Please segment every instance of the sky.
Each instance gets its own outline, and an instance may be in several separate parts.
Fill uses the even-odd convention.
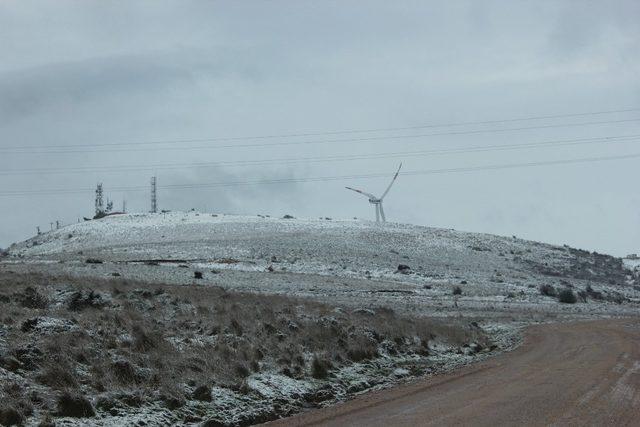
[[[640,108],[640,2],[634,1],[312,1],[51,1],[1,0],[0,13],[0,247],[34,236],[37,225],[45,232],[55,220],[68,225],[94,213],[94,187],[100,181],[118,210],[125,199],[130,212],[149,211],[149,177],[157,175],[159,208],[235,214],[374,219],[374,211],[365,198],[343,188],[350,185],[380,195],[402,160],[403,172],[383,204],[389,221],[521,237],[619,255],[640,252],[640,157]],[[619,157],[616,159],[568,164],[565,160]],[[508,150],[497,146],[531,145]]]

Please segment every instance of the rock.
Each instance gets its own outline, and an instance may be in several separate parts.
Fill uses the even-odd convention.
[[[294,217],[288,214],[287,214],[283,216],[283,219],[294,219]]]
[[[88,264],[103,264],[103,261],[99,259],[91,258],[87,258],[85,262]]]
[[[194,274],[194,278],[197,279],[203,279],[203,273],[199,271],[195,271]]]
[[[393,371],[393,375],[398,378],[400,378],[408,376],[410,373],[407,369],[401,368],[397,368]]]
[[[205,385],[201,385],[195,389],[192,396],[196,400],[207,402],[211,402],[212,400],[211,389],[210,387]]]
[[[65,392],[58,398],[57,407],[57,415],[64,417],[69,417],[80,418],[93,417],[96,415],[93,406],[89,400],[80,395]]]

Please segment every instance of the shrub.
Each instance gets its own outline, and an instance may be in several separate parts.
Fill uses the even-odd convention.
[[[212,400],[211,389],[209,386],[205,385],[201,385],[194,390],[193,394],[193,398],[200,401],[211,402]]]
[[[562,289],[558,294],[558,301],[562,303],[573,304],[577,302],[577,298],[574,292],[570,289]]]
[[[541,295],[552,297],[556,297],[557,295],[556,289],[555,289],[553,285],[548,284],[544,284],[540,286],[539,290]]]
[[[38,382],[58,390],[69,389],[73,388],[74,389],[78,387],[78,383],[72,369],[65,363],[52,363],[45,367],[37,377]]]
[[[311,369],[311,373],[314,378],[319,379],[323,379],[327,378],[329,373],[330,364],[327,360],[322,360],[316,355],[315,355],[312,362]]]
[[[48,299],[44,296],[39,293],[32,287],[27,287],[24,292],[24,294],[21,299],[21,303],[22,307],[34,309],[43,309],[47,308],[48,304]]]
[[[73,394],[66,392],[59,396],[57,403],[58,415],[65,417],[73,417],[78,418],[91,417],[95,416],[95,411],[90,401],[81,395]]]
[[[77,291],[72,294],[68,302],[68,309],[72,311],[81,311],[87,308],[91,308],[100,309],[104,307],[107,303],[103,297],[98,293],[92,290],[88,292],[84,291]]]
[[[133,348],[138,351],[146,353],[150,351],[158,348],[161,344],[163,340],[162,336],[159,332],[153,331],[149,331],[139,324],[135,324],[132,329],[132,333],[134,340],[133,344]]]
[[[0,408],[0,425],[7,426],[22,425],[24,417],[22,415],[18,410],[12,407],[6,407],[4,408]]]
[[[134,366],[130,362],[126,360],[118,360],[111,363],[110,369],[113,375],[120,383],[125,384],[130,384],[135,383],[139,381],[139,377]]]
[[[601,300],[604,299],[603,294],[600,292],[593,289],[590,284],[588,284],[585,289],[587,295],[593,299],[597,300]]]
[[[372,359],[378,356],[378,350],[373,344],[369,344],[359,345],[355,342],[347,351],[347,355],[350,360],[354,362],[360,362],[366,360]]]
[[[462,294],[462,290],[459,286],[455,286],[457,287],[454,287],[452,292],[454,296],[455,295],[460,295]]]

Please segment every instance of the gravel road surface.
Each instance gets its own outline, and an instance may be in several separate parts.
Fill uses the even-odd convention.
[[[531,425],[586,426],[625,426],[640,425],[640,318],[538,325],[530,327],[526,333],[524,344],[514,351],[449,374],[435,377],[397,388],[367,394],[346,403],[271,423],[275,425],[298,426],[316,425],[355,426],[476,425],[482,426]]]

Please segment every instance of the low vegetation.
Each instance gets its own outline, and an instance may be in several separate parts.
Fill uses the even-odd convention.
[[[0,274],[0,309],[2,324],[0,332],[0,422],[7,425],[23,423],[27,419],[45,421],[60,417],[118,416],[150,405],[172,414],[165,422],[204,421],[211,418],[212,391],[263,398],[248,380],[263,374],[320,384],[322,393],[311,393],[301,397],[300,406],[309,406],[334,397],[334,392],[320,383],[338,382],[337,373],[346,367],[384,357],[427,358],[430,340],[437,339],[459,349],[475,342],[478,349],[491,346],[479,328],[461,323],[455,324],[400,316],[386,308],[351,310],[298,299],[265,295],[230,293],[215,287],[149,285],[117,279],[85,283],[78,279]],[[281,405],[258,417],[239,419],[231,424],[248,424],[275,418],[301,409]]]
[[[569,288],[565,288],[558,293],[558,301],[561,303],[571,304],[575,304],[577,302],[577,298],[575,293],[570,289]]]
[[[541,295],[552,297],[556,297],[558,295],[554,286],[549,284],[542,284],[539,289]]]

